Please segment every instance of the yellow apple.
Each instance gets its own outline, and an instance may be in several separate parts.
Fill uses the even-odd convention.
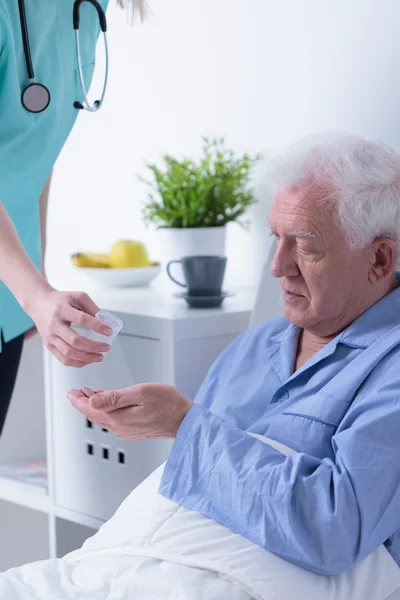
[[[143,243],[138,241],[122,240],[115,243],[112,247],[109,256],[110,266],[113,268],[132,268],[149,266],[150,263],[147,251]]]

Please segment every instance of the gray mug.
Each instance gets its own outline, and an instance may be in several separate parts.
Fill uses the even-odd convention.
[[[179,286],[187,288],[189,296],[220,296],[222,292],[222,286],[225,274],[227,259],[225,256],[218,256],[204,255],[202,256],[185,256],[178,260],[171,260],[167,265],[167,272],[169,277]],[[171,265],[178,262],[182,267],[185,283],[178,281],[171,273]]]

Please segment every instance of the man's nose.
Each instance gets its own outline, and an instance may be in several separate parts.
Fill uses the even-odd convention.
[[[276,250],[270,266],[270,271],[271,275],[278,278],[298,275],[299,269],[294,254],[294,250],[286,240],[279,240],[276,245]]]

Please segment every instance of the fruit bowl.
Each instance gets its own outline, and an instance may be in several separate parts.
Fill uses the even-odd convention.
[[[86,267],[73,265],[74,270],[81,273],[99,284],[109,287],[141,287],[146,286],[161,272],[161,267],[159,263],[151,263],[151,265],[146,267],[126,268],[112,268]]]
[[[74,269],[85,275],[103,286],[114,287],[140,287],[148,285],[160,272],[161,268],[159,263],[151,261],[145,245],[141,241],[135,240],[119,240],[113,244],[109,253],[105,254],[82,252],[77,252],[71,256]]]

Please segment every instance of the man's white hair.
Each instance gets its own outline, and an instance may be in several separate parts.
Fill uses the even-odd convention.
[[[335,202],[339,221],[350,247],[363,247],[369,244],[378,236],[384,236],[393,239],[400,248],[400,154],[390,147],[378,141],[357,136],[329,134],[325,135],[308,137],[288,148],[277,156],[271,164],[270,175],[278,188],[293,186],[309,190],[318,199],[324,202]]]
[[[142,21],[146,18],[148,8],[146,0],[117,0],[117,4],[122,8],[127,7],[131,12],[133,19],[137,13]]]

